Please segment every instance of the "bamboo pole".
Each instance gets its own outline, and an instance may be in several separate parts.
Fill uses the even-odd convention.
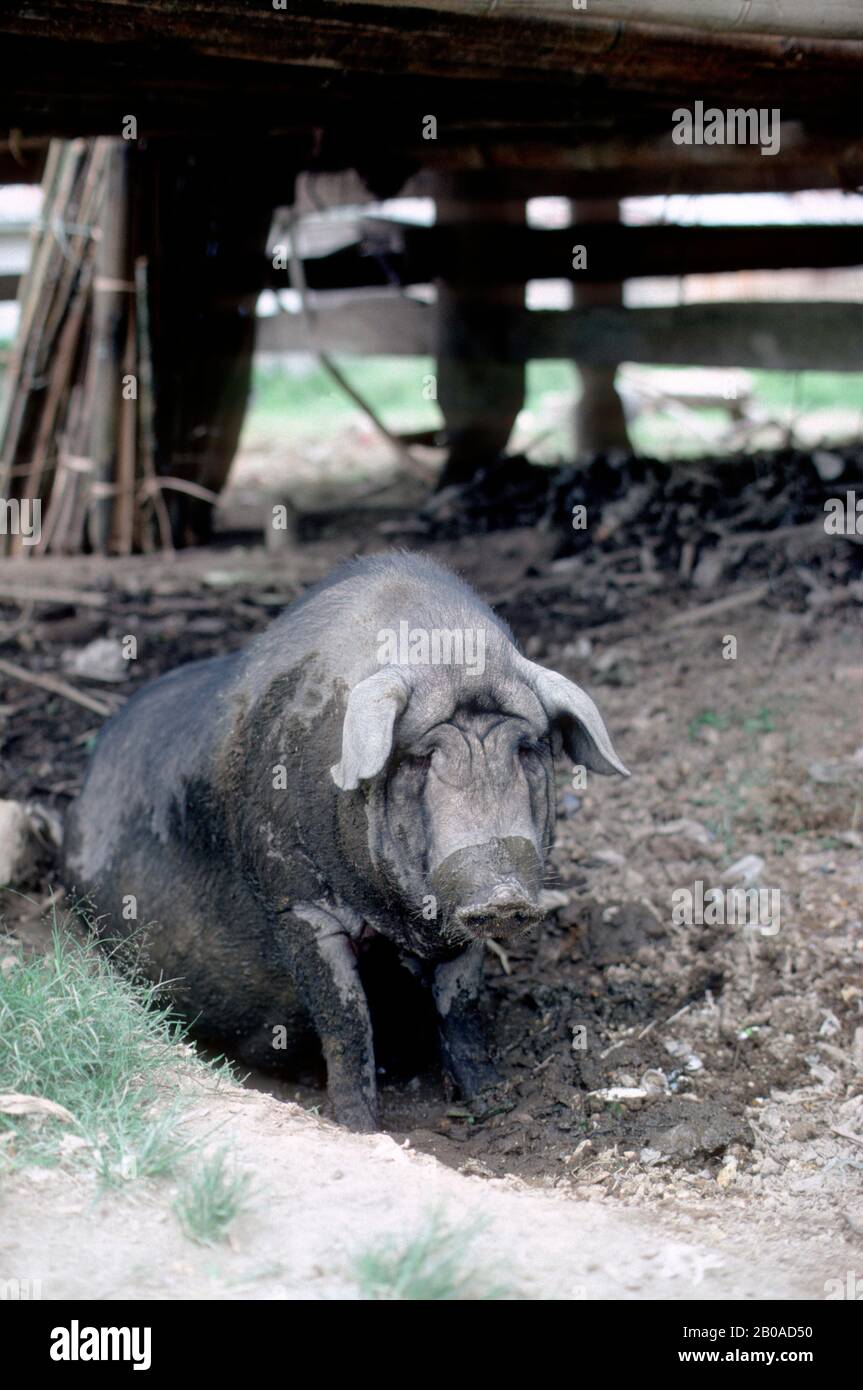
[[[95,377],[93,392],[89,455],[93,462],[91,501],[87,525],[88,537],[94,552],[107,554],[111,527],[110,487],[116,471],[121,390],[123,332],[131,287],[128,281],[127,228],[127,150],[122,140],[110,140],[105,176],[101,236],[98,243],[93,284],[94,299],[90,355]]]
[[[136,339],[135,300],[131,297],[128,308],[123,365],[124,386],[120,405],[119,436],[117,459],[117,498],[113,513],[114,547],[120,555],[131,555],[133,547],[135,515],[136,431],[136,406],[137,384],[134,397],[127,388],[135,374],[135,347]]]
[[[161,489],[157,486],[155,430],[155,403],[149,313],[149,268],[147,257],[137,257],[135,264],[135,289],[138,372],[140,398],[138,414],[138,442],[145,495],[151,501],[162,548],[167,553],[173,553],[174,548],[169,514]],[[152,548],[149,527],[146,520],[140,518],[142,549]]]
[[[52,148],[45,183],[45,202],[41,224],[31,245],[31,267],[19,290],[20,318],[7,376],[6,399],[0,444],[0,493],[5,495],[25,425],[35,377],[36,361],[40,346],[39,327],[43,321],[61,267],[58,261],[54,226],[63,217],[71,193],[78,164],[86,146],[84,140],[66,143],[58,142]]]

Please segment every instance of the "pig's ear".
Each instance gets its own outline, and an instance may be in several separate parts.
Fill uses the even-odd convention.
[[[603,774],[619,773],[625,776],[631,775],[617,755],[597,706],[584,690],[561,675],[522,658],[524,676],[537,695],[552,723],[560,728],[567,753],[577,765],[583,765],[589,770]]]
[[[390,755],[395,719],[406,709],[411,689],[405,676],[397,667],[388,666],[358,683],[350,692],[344,718],[341,761],[330,769],[335,784],[345,790],[356,790],[360,781],[374,777],[385,765]]]

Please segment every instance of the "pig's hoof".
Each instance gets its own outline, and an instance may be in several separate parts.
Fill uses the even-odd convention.
[[[476,1122],[481,1123],[490,1119],[496,1114],[505,1113],[514,1108],[514,1103],[511,1097],[508,1084],[497,1077],[494,1082],[488,1084],[472,1096],[469,1102],[470,1110]]]
[[[360,1133],[374,1133],[380,1131],[380,1124],[376,1110],[372,1110],[364,1101],[354,1101],[350,1102],[333,1102],[334,1118],[339,1125],[353,1132]]]
[[[463,1100],[472,1102],[487,1092],[503,1084],[501,1076],[487,1056],[466,1061],[462,1058],[458,1068],[453,1067],[450,1074],[458,1089]]]

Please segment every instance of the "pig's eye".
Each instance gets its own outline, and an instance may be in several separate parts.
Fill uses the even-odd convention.
[[[424,775],[428,770],[431,763],[432,756],[432,752],[425,753],[409,753],[404,755],[401,760],[402,766],[406,769],[413,772],[417,772]]]
[[[535,762],[541,759],[543,749],[541,744],[529,740],[525,740],[520,743],[518,747],[518,755],[521,760],[528,763]]]

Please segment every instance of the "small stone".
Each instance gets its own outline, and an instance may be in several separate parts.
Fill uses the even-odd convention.
[[[623,855],[616,851],[612,850],[595,850],[590,857],[590,863],[613,867],[622,867],[625,863],[625,859]]]
[[[858,832],[849,830],[836,833],[836,838],[842,843],[851,848],[863,848],[863,836]]]
[[[0,887],[24,882],[31,860],[31,821],[23,805],[15,801],[1,800],[0,805]]]
[[[67,650],[62,654],[61,663],[67,673],[86,679],[107,683],[120,683],[129,677],[129,664],[123,653],[123,646],[117,639],[107,638],[99,638],[76,650]]]
[[[658,1069],[649,1069],[643,1074],[640,1084],[642,1088],[649,1094],[663,1094],[669,1092],[668,1079],[664,1072]]]
[[[719,1187],[723,1189],[727,1188],[733,1184],[737,1177],[737,1161],[735,1157],[730,1157],[720,1170],[717,1176],[716,1181]]]
[[[712,549],[706,549],[702,551],[692,575],[692,584],[699,589],[711,589],[719,582],[726,564],[726,560],[722,551],[717,547]]]
[[[589,1098],[596,1099],[608,1103],[624,1103],[647,1099],[648,1093],[640,1087],[619,1087],[611,1087],[589,1092]]]
[[[539,895],[539,906],[542,911],[547,912],[552,912],[569,905],[570,901],[570,895],[566,892],[561,890],[543,889]]]
[[[845,463],[841,456],[835,453],[823,449],[813,451],[812,458],[813,463],[822,481],[832,481],[840,477],[844,471]]]
[[[790,1126],[789,1131],[789,1138],[797,1142],[805,1142],[816,1138],[818,1134],[817,1128],[809,1121],[798,1121]]]
[[[749,854],[732,864],[722,875],[722,882],[727,885],[737,885],[750,886],[758,881],[765,868],[765,862],[761,857],[754,854]]]
[[[807,769],[809,777],[818,784],[829,785],[841,783],[844,779],[846,770],[841,762],[829,762],[817,761],[810,764]]]

